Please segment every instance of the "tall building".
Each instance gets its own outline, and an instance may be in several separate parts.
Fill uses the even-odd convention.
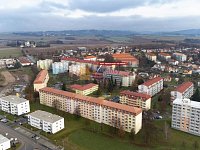
[[[153,53],[146,53],[146,55],[147,59],[155,62],[157,61],[157,55]]]
[[[182,85],[177,86],[175,90],[171,91],[171,104],[173,101],[174,100],[178,98],[179,99],[191,98],[191,97],[193,94],[194,88],[194,84],[191,82],[185,82],[181,84]]]
[[[46,132],[54,134],[55,133],[63,129],[64,129],[64,118],[54,114],[51,114],[51,113],[39,110],[36,111],[29,114],[28,115],[28,124],[29,124],[34,127],[40,129],[41,129]]]
[[[85,64],[77,63],[78,64],[73,64],[69,66],[69,73],[79,76],[87,74],[86,73],[86,65]]]
[[[120,102],[121,104],[125,104],[131,106],[142,108],[144,110],[149,110],[151,107],[151,96],[146,94],[141,93],[133,92],[127,90],[125,91],[120,92]]]
[[[83,95],[87,95],[91,94],[96,91],[98,90],[99,85],[98,84],[88,83],[90,84],[81,85],[75,84],[70,86],[71,89],[75,91],[75,93]]]
[[[121,85],[125,87],[131,86],[135,80],[136,74],[133,72],[121,71],[111,70],[107,70],[109,71],[104,71],[103,74],[104,79],[112,79],[114,84],[116,81],[117,85]]]
[[[23,98],[20,98],[16,96],[12,95],[4,97],[2,97],[0,99],[0,110],[4,111],[13,115],[17,115],[17,116],[25,114],[30,112],[30,108],[29,101]]]
[[[68,112],[72,114],[77,114],[85,118],[95,121],[99,123],[103,123],[117,128],[122,128],[126,131],[129,132],[133,131],[135,134],[138,133],[142,126],[142,110],[141,108],[133,107],[101,99],[82,95],[64,91],[51,88],[47,87],[40,89],[40,103],[51,107],[56,107],[61,110],[64,111]]]
[[[54,62],[52,65],[52,70],[53,74],[58,74],[66,72],[69,70],[69,63],[65,61],[61,61],[63,62]]]
[[[47,87],[47,82],[48,84],[49,78],[48,71],[46,70],[41,70],[37,76],[36,77],[36,78],[33,83],[34,85],[34,90],[39,92],[39,89],[46,87]]]
[[[151,96],[153,96],[158,93],[163,89],[163,78],[159,77],[157,77],[152,79],[151,79],[138,86],[138,89],[139,93],[143,93],[147,94]]]
[[[187,60],[187,55],[180,53],[173,53],[173,57],[177,60],[181,62],[183,62]]]
[[[10,140],[6,137],[4,137],[4,136],[0,134],[0,150],[6,150],[11,148]]]
[[[171,124],[172,128],[186,132],[199,136],[200,136],[200,102],[192,101],[189,99],[176,99],[173,101],[172,116],[172,122]]]
[[[158,54],[158,58],[161,60],[167,61],[171,59],[171,55],[167,53],[162,52]]]
[[[37,63],[37,68],[40,69],[48,70],[51,69],[53,61],[52,59],[46,59],[44,60],[38,60]]]

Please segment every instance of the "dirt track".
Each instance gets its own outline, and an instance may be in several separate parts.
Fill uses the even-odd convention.
[[[1,74],[3,77],[4,75],[5,81],[2,85],[3,86],[5,86],[9,84],[10,83],[14,83],[15,81],[15,77],[8,71],[2,71]]]

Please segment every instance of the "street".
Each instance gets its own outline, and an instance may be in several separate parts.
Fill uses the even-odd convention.
[[[16,138],[20,141],[22,145],[20,146],[19,150],[33,150],[34,148],[38,148],[40,150],[46,150],[47,148],[37,143],[30,138],[27,137],[21,134],[5,124],[0,122],[0,134],[4,135],[4,137],[6,133],[8,133],[8,137]]]

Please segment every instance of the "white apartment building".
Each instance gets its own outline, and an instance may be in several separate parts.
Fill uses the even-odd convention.
[[[158,58],[161,60],[169,61],[167,60],[171,59],[171,55],[167,53],[162,52],[158,54]]]
[[[173,53],[173,57],[177,60],[181,62],[183,62],[187,60],[187,55],[180,53]]]
[[[115,83],[116,82],[119,87],[120,83],[122,86],[127,87],[132,85],[135,80],[136,74],[133,72],[120,71],[112,70],[107,70],[109,71],[104,71],[103,74],[103,78],[106,79],[113,79],[113,83]]]
[[[52,59],[47,59],[43,60],[38,60],[37,63],[37,68],[47,70],[51,69],[53,61]]]
[[[69,112],[69,113],[73,114],[77,114],[85,118],[95,121],[99,123],[102,123],[118,128],[122,127],[125,131],[129,132],[133,129],[136,135],[142,127],[142,109],[140,108],[130,106],[117,103],[98,98],[91,97],[74,93],[64,91],[46,87],[47,88],[40,89],[40,103],[51,107],[55,107],[55,102],[58,103],[57,108],[63,111]]]
[[[67,61],[64,61],[60,62],[54,62],[52,65],[52,70],[53,74],[58,74],[66,72],[69,70],[69,63]]]
[[[142,108],[144,110],[149,110],[151,107],[151,96],[146,94],[141,93],[133,92],[127,90],[125,91],[120,92],[120,102],[121,104],[125,104],[131,106]]]
[[[2,97],[0,99],[0,110],[4,111],[11,114],[19,116],[20,115],[22,115],[30,112],[30,108],[29,101],[23,98],[22,98],[12,95],[4,97]]]
[[[172,104],[173,100],[177,99],[181,99],[190,98],[193,94],[194,88],[194,84],[191,82],[185,82],[181,84],[182,85],[177,86],[175,90],[171,91],[171,102]]]
[[[6,150],[11,148],[10,140],[7,138],[0,134],[0,150]]]
[[[34,127],[40,129],[41,129],[46,132],[54,134],[55,133],[63,129],[64,129],[64,118],[57,115],[53,114],[50,113],[45,111],[38,110],[29,114],[28,115],[28,124],[29,124]]]
[[[69,73],[79,76],[87,74],[86,73],[86,65],[85,64],[77,63],[78,64],[73,64],[69,66]]]
[[[49,78],[48,71],[46,70],[41,70],[37,76],[33,83],[34,85],[34,91],[38,91],[39,93],[39,89],[46,87],[47,87],[47,82],[48,84]]]
[[[147,59],[155,62],[157,61],[157,55],[153,53],[146,53],[146,55]]]
[[[182,131],[190,133],[195,135],[200,136],[200,102],[192,101],[189,99],[176,99],[173,101],[172,116],[172,122],[171,124],[172,128]]]
[[[159,77],[158,77],[151,79],[138,86],[138,92],[140,93],[144,93],[151,96],[151,97],[160,92],[163,88],[163,78]]]

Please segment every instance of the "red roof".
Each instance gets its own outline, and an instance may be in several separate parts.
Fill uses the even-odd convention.
[[[193,85],[193,83],[191,82],[185,82],[183,83],[177,87],[175,91],[177,91],[181,93],[185,92],[189,87]]]
[[[130,106],[117,103],[109,101],[103,99],[97,98],[92,97],[78,94],[70,92],[60,90],[48,87],[47,87],[40,89],[40,92],[45,92],[53,94],[60,96],[60,95],[74,99],[76,99],[80,101],[85,101],[97,104],[97,105],[101,105],[125,111],[132,113],[135,115],[137,115],[141,113],[142,111],[142,109],[140,108]]]
[[[171,56],[171,55],[167,53],[162,52],[158,54],[160,55],[167,56]]]
[[[134,92],[127,90],[120,92],[120,95],[126,95],[135,97],[142,98],[142,100],[146,101],[147,100],[150,98],[151,98],[151,96],[147,94],[140,93]]]
[[[149,86],[150,86],[157,82],[161,80],[162,80],[164,79],[160,77],[156,77],[156,78],[151,79],[143,83],[142,85]]]
[[[83,59],[87,59],[96,58],[96,56],[87,56]]]
[[[98,85],[99,84],[96,84],[90,83],[85,85],[81,85],[75,84],[70,86],[70,88],[83,91],[91,88]]]
[[[24,64],[29,63],[33,63],[26,57],[19,57],[18,59],[22,65],[23,64],[26,63]]]
[[[137,58],[128,53],[122,53],[118,54],[114,54],[112,55],[114,59],[117,59],[122,61],[123,62],[134,62],[138,63],[139,62]]]
[[[46,77],[46,76],[48,73],[48,71],[46,70],[41,70],[34,81],[34,84],[39,84],[44,83],[44,81]]]
[[[156,56],[156,54],[152,53],[147,53],[147,55],[152,56]]]

